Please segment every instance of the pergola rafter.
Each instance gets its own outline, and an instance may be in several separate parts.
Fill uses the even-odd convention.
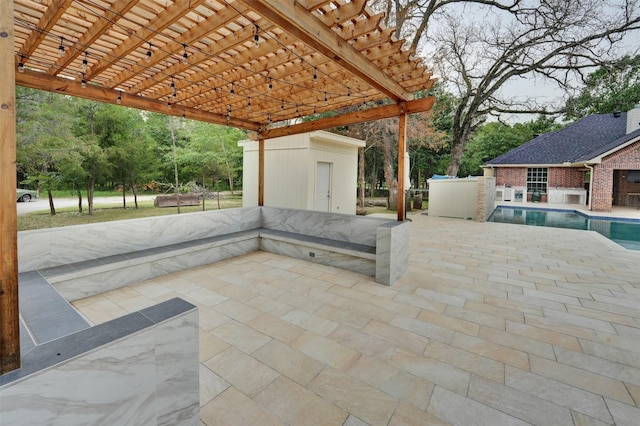
[[[267,138],[398,116],[400,120],[398,152],[405,152],[407,114],[427,111],[433,106],[433,98],[414,99],[414,93],[428,89],[435,83],[428,68],[394,36],[395,30],[382,25],[384,15],[371,11],[364,0],[15,0],[0,2],[0,189],[0,203],[4,212],[15,211],[15,85],[22,86],[170,115],[245,129],[259,142],[258,199],[262,206],[264,199],[264,145]],[[17,325],[17,280],[16,215],[2,213],[0,217],[2,258],[0,265],[0,359],[3,373],[19,367],[19,345]],[[398,161],[398,220],[404,220],[404,161]],[[345,107],[359,110],[347,114],[334,112]]]

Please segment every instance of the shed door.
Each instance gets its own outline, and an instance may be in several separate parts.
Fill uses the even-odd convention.
[[[316,188],[315,203],[315,210],[330,212],[331,188],[331,163],[323,162],[318,162],[317,165]]]

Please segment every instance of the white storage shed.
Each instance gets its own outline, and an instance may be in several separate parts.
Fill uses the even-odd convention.
[[[317,131],[306,133],[265,140],[264,167],[264,205],[277,207],[302,209],[340,213],[355,214],[357,197],[357,175],[358,147],[365,147],[365,141],[324,131]],[[258,141],[247,140],[238,142],[243,148],[243,207],[258,205]]]

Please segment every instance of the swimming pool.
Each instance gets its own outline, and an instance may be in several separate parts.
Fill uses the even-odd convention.
[[[547,209],[502,207],[498,206],[487,220],[492,222],[563,228],[595,231],[624,247],[633,250],[640,250],[640,219],[631,219],[590,217],[574,210],[561,210]]]

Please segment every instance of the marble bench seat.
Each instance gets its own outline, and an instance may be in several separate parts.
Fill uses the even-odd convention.
[[[306,259],[312,256],[313,261],[375,276],[375,247],[363,244],[353,243],[291,232],[258,228],[252,230],[236,232],[109,256],[43,269],[38,271],[66,300],[73,301],[134,283],[145,279],[218,261],[259,249],[298,258]]]
[[[118,288],[154,277],[219,261],[257,250],[259,233],[256,228],[255,230],[241,231],[162,246],[98,258],[39,270],[52,286],[69,301],[73,301]]]
[[[376,270],[376,247],[363,244],[348,242],[326,238],[270,229],[260,229],[260,250],[284,255],[349,270],[356,272],[375,276]]]
[[[267,251],[353,271],[375,277],[376,283],[392,285],[408,269],[408,251],[409,231],[408,224],[386,219],[271,207],[247,207],[243,208],[126,220],[20,232],[18,236],[19,272],[37,271],[68,301],[74,301],[159,276],[216,262],[260,250]]]

